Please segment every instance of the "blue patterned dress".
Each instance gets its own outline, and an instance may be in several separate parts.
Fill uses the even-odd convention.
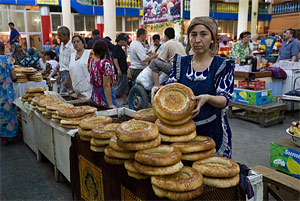
[[[10,70],[14,68],[13,67],[10,56],[5,55],[0,55],[0,109],[0,137],[16,137],[18,128],[17,123],[17,116],[16,107],[13,103],[14,99],[14,90],[12,80],[10,74]]]
[[[203,94],[209,94],[215,96],[224,96],[227,101],[225,107],[229,104],[233,96],[234,84],[234,60],[227,60],[215,56],[210,66],[205,70],[201,72],[196,72],[192,66],[192,60],[193,56],[183,56],[175,55],[173,68],[168,80],[167,79],[167,84],[177,82],[185,85],[191,88],[196,96]],[[208,136],[214,139],[216,145],[217,155],[229,158],[231,158],[232,153],[231,152],[232,147],[231,144],[231,131],[229,126],[225,108],[221,109],[214,107],[207,103],[201,107],[200,112],[194,119],[196,126],[197,135]]]

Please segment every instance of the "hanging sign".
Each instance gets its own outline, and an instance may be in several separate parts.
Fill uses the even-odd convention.
[[[51,5],[59,5],[59,0],[36,0],[36,4],[40,4]]]

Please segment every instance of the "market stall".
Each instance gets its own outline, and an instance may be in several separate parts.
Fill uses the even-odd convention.
[[[150,179],[144,180],[138,180],[129,176],[123,165],[113,165],[106,162],[104,158],[105,154],[100,152],[95,152],[90,149],[91,143],[81,140],[79,135],[76,135],[76,137],[72,138],[72,144],[70,150],[71,176],[72,191],[78,200],[166,200],[156,196],[152,189]],[[205,186],[203,194],[199,197],[195,198],[197,200],[246,200],[246,196],[242,191],[239,186],[224,189]],[[127,120],[133,118],[134,111],[124,108],[117,109],[97,112],[98,114],[110,116],[117,122]],[[250,170],[250,174],[248,177],[253,186],[255,192],[255,196],[254,200],[259,200],[262,196],[262,179],[260,175]],[[189,162],[184,165],[191,166]]]

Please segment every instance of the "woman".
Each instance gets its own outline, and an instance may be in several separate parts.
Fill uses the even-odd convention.
[[[102,40],[98,40],[98,41],[94,43],[93,48],[94,54],[95,56],[91,59],[90,64],[90,75],[91,83],[93,86],[91,100],[94,106],[101,106],[113,108],[119,107],[116,101],[115,91],[113,87],[114,78],[114,74],[111,62],[110,60],[106,59],[106,57],[108,54],[108,46],[106,42]]]
[[[86,99],[91,99],[92,89],[90,82],[90,74],[88,68],[89,60],[91,52],[91,50],[85,50],[85,41],[80,35],[76,35],[72,37],[72,43],[76,51],[74,51],[71,55],[69,67],[70,78],[71,78],[73,90],[79,97],[79,98]]]
[[[234,44],[232,49],[231,51],[230,58],[235,60],[236,63],[239,64],[246,61],[246,57],[251,55],[252,51],[249,43],[251,39],[251,34],[249,31],[245,31],[240,34],[240,40]]]
[[[5,47],[3,42],[0,42],[0,89],[1,99],[0,104],[1,102],[0,109],[0,135],[2,144],[7,144],[9,138],[16,137],[18,128],[17,121],[17,113],[15,105],[13,104],[14,98],[14,90],[12,81],[16,79],[16,74],[13,68],[13,65],[10,57],[4,54]],[[17,138],[13,138],[14,141]]]
[[[234,86],[234,62],[231,60],[226,60],[220,57],[214,56],[216,51],[217,45],[216,35],[217,33],[217,24],[215,20],[209,17],[196,17],[191,22],[187,31],[188,35],[188,52],[190,47],[195,55],[183,56],[175,55],[173,69],[166,84],[177,82],[185,85],[191,88],[195,95],[192,99],[197,102],[197,105],[193,112],[193,119],[196,125],[196,130],[198,135],[207,136],[213,138],[216,143],[217,154],[224,157],[231,158],[231,132],[225,111],[225,107],[229,104],[232,98]]]
[[[46,69],[46,59],[45,55],[46,51],[45,50],[41,50],[39,54],[40,59],[39,60],[39,71],[44,72]]]

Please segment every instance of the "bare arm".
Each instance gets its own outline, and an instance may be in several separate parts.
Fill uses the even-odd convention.
[[[111,91],[110,80],[110,76],[104,76],[103,79],[103,87],[105,96],[109,107],[111,108],[115,108],[117,107],[113,105],[112,100]]]
[[[149,56],[144,60],[142,61],[144,62],[148,62],[157,57],[159,55],[156,54],[154,54]]]
[[[279,62],[280,58],[280,55],[278,55],[278,57],[276,61],[277,62]]]
[[[296,56],[292,56],[292,61],[295,62],[297,57]]]
[[[114,62],[116,69],[117,67],[118,75],[121,76],[122,74],[118,61],[118,59],[114,58],[113,61]]]
[[[16,74],[13,68],[12,70],[11,68],[10,73],[10,74],[12,81],[15,81],[16,79]]]

